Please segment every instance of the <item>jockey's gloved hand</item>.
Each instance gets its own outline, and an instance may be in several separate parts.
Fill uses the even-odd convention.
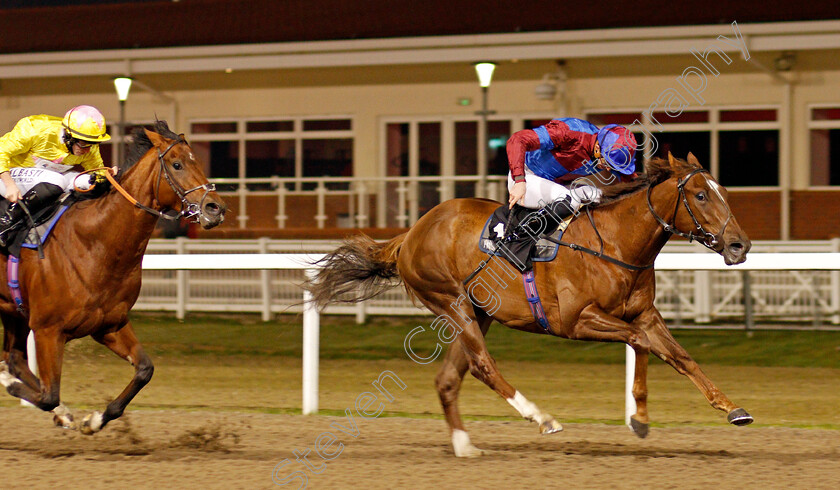
[[[573,186],[575,187],[571,190],[574,200],[578,201],[581,205],[598,203],[602,196],[602,191],[597,187],[586,185]]]

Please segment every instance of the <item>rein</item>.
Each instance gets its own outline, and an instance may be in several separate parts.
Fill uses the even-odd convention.
[[[113,169],[104,167],[88,170],[78,175],[82,175],[105,169],[105,177],[120,194],[136,207],[160,218],[173,221],[182,218],[189,219],[193,218],[196,223],[200,216],[204,201],[209,193],[215,191],[215,184],[208,183],[186,190],[175,181],[163,159],[166,154],[176,145],[180,143],[187,144],[182,135],[162,152],[158,149],[157,157],[161,168],[155,190],[154,202],[158,202],[157,197],[159,193],[161,178],[165,178],[171,188],[182,203],[181,211],[176,215],[171,215],[144,205],[128,193],[112,176]],[[206,190],[198,203],[191,203],[185,198],[188,194],[201,189]],[[76,191],[87,192],[81,190],[76,187]]]
[[[654,209],[650,199],[652,187],[647,188],[647,204],[650,212],[667,233],[674,234],[686,238],[691,242],[695,240],[713,251],[718,242],[717,236],[705,230],[698,220],[688,204],[685,192],[685,186],[694,175],[710,172],[703,168],[698,168],[688,174],[678,182],[677,187],[680,195],[675,204],[675,217],[681,201],[694,222],[696,229],[701,234],[696,234],[692,231],[688,233],[682,232],[659,216]],[[576,244],[562,241],[554,238],[549,235],[542,235],[541,238],[571,249],[589,254],[626,269],[633,271],[642,271],[654,267],[654,263],[641,266],[630,264],[604,254],[604,242],[597,228],[590,207],[586,209],[590,223],[600,242],[600,252]],[[721,236],[732,217],[731,211],[720,232]]]
[[[587,207],[586,210],[590,223],[598,238],[600,243],[600,251],[596,251],[573,243],[566,242],[556,239],[549,235],[542,235],[540,238],[547,240],[562,246],[570,248],[571,250],[583,252],[594,256],[618,266],[633,271],[641,271],[649,269],[653,267],[655,263],[651,263],[643,266],[639,266],[627,263],[613,257],[604,254],[604,242],[595,224],[590,208]]]

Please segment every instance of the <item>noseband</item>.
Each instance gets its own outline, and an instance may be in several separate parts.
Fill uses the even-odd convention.
[[[709,174],[708,170],[704,168],[698,168],[689,173],[682,179],[678,182],[677,187],[680,196],[675,204],[674,221],[681,201],[695,225],[695,229],[687,233],[680,231],[673,225],[668,223],[656,213],[651,202],[651,196],[652,186],[647,188],[647,202],[649,210],[654,217],[663,227],[666,232],[687,238],[689,242],[695,240],[710,249],[714,251],[719,242],[718,236],[722,236],[732,216],[731,211],[718,235],[709,232],[700,224],[688,203],[685,193],[685,186],[692,177],[698,174],[704,173]]]

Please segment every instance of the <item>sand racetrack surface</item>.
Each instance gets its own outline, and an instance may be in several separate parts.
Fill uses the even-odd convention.
[[[646,486],[657,488],[836,488],[840,479],[840,431],[765,427],[707,427],[653,428],[647,439],[637,439],[624,425],[566,424],[564,432],[540,437],[536,425],[521,421],[467,421],[475,445],[490,452],[484,457],[468,460],[454,458],[442,420],[389,417],[370,419],[353,418],[358,434],[356,438],[336,430],[331,424],[348,425],[343,417],[197,411],[131,411],[93,437],[52,427],[49,416],[34,409],[0,408],[0,461],[4,488],[274,488],[286,476],[288,488],[304,488],[296,470],[307,476],[306,488],[628,488]],[[328,463],[316,455],[314,447],[319,434],[333,432],[345,447]],[[317,474],[296,461],[294,451],[302,455],[309,448],[308,458]]]

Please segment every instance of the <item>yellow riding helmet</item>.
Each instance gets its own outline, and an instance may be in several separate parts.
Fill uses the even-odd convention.
[[[104,117],[96,108],[86,105],[80,105],[69,110],[63,118],[62,125],[67,133],[73,138],[94,143],[102,143],[110,140],[111,138],[106,132],[106,126]]]

